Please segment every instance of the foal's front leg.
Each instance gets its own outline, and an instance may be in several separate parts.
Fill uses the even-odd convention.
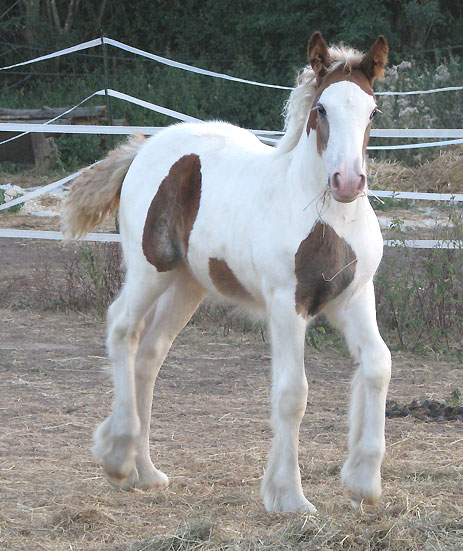
[[[380,470],[385,451],[385,402],[391,371],[391,358],[389,350],[380,335],[377,325],[373,284],[371,281],[347,303],[343,303],[327,312],[328,319],[343,332],[354,360],[359,363],[359,367],[353,379],[350,413],[349,449],[348,456],[341,473],[342,482],[350,489],[352,506],[357,509],[362,501],[368,504],[376,504],[381,495],[381,475]]]
[[[298,459],[299,427],[306,408],[307,396],[307,383],[304,367],[304,342],[306,321],[296,313],[294,302],[294,292],[287,295],[277,297],[272,300],[269,323],[272,347],[272,425],[274,436],[261,490],[265,506],[268,511],[280,511],[285,512],[303,510],[315,513],[316,509],[303,495]]]

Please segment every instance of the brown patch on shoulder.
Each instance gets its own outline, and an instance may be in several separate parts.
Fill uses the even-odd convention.
[[[214,258],[209,258],[209,274],[217,290],[222,294],[228,297],[240,299],[251,300],[252,297],[230,268],[225,260]]]
[[[349,244],[337,234],[332,227],[321,222],[317,222],[307,238],[302,241],[295,256],[295,272],[297,280],[295,297],[297,313],[305,316],[318,314],[327,303],[337,297],[353,280],[355,273],[355,255]]]
[[[148,261],[155,266],[158,271],[163,272],[174,269],[180,260],[184,258],[188,250],[189,236],[198,213],[201,193],[201,163],[198,155],[191,154],[182,157],[172,166],[168,174],[161,183],[148,211],[143,232],[142,245],[143,251]]]

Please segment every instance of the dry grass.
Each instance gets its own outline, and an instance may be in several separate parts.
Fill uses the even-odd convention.
[[[257,335],[203,331],[192,325],[178,338],[159,377],[153,409],[152,458],[170,476],[171,484],[165,492],[124,492],[110,488],[89,453],[92,428],[109,412],[113,384],[104,369],[107,365],[104,347],[104,324],[77,314],[43,313],[2,310],[0,358],[1,396],[0,472],[2,492],[0,515],[0,548],[15,551],[27,548],[50,551],[113,551],[228,550],[232,551],[309,549],[314,550],[460,551],[463,538],[463,436],[461,422],[424,423],[414,418],[386,419],[387,455],[383,470],[384,495],[378,508],[351,512],[347,494],[339,482],[339,472],[345,453],[347,395],[352,368],[351,362],[329,347],[321,351],[307,349],[307,373],[310,387],[308,409],[302,425],[300,463],[305,494],[319,508],[319,516],[269,514],[264,511],[258,492],[270,439],[268,423],[269,379],[269,347]],[[389,398],[402,403],[425,397],[446,400],[462,379],[460,363],[420,360],[413,356],[396,354]]]
[[[369,175],[369,186],[373,189],[408,191],[453,193],[463,193],[463,147],[454,147],[456,148],[442,150],[439,156],[433,160],[429,160],[416,167],[410,167],[395,161],[380,161],[370,160],[368,165]]]

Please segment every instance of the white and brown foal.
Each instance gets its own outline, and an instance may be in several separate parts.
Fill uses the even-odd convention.
[[[342,479],[350,491],[353,505],[377,502],[381,493],[380,468],[385,450],[384,429],[385,398],[390,376],[390,354],[379,333],[376,321],[373,277],[382,256],[382,236],[366,194],[365,150],[376,105],[372,87],[374,79],[382,75],[387,56],[387,42],[380,36],[366,56],[348,48],[329,48],[319,32],[313,34],[308,45],[309,66],[302,72],[287,105],[286,132],[276,149],[262,144],[251,132],[223,123],[186,124],[174,125],[148,140],[135,137],[109,154],[99,165],[84,172],[71,189],[63,214],[63,230],[67,236],[81,237],[119,206],[121,238],[127,274],[122,292],[109,309],[107,346],[115,380],[114,410],[95,432],[94,455],[102,464],[109,478],[124,487],[165,488],[169,479],[150,462],[149,435],[153,385],[173,341],[206,294],[234,303],[267,319],[272,346],[272,423],[274,437],[262,485],[263,502],[268,511],[316,510],[304,496],[298,464],[299,426],[305,410],[308,388],[304,367],[304,338],[307,324],[321,312],[344,334],[352,354],[359,367],[353,381],[348,458],[342,471]]]

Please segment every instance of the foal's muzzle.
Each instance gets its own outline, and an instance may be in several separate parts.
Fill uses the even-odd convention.
[[[340,172],[336,172],[328,178],[328,185],[335,200],[342,203],[348,203],[353,201],[364,192],[366,184],[366,178],[365,174],[344,174]]]

